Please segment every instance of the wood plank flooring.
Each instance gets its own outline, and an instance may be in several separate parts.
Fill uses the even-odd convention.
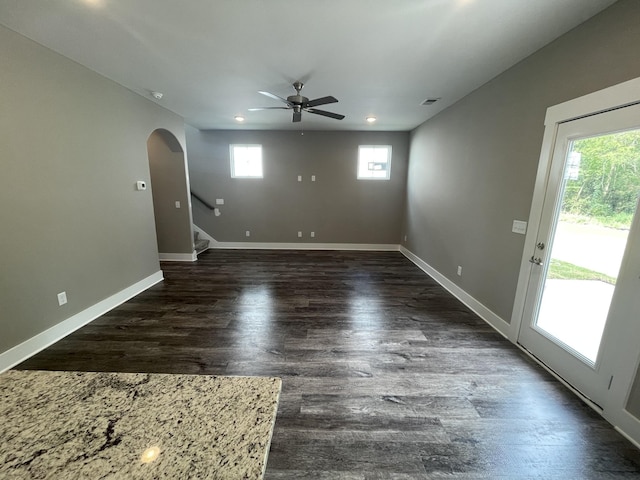
[[[166,280],[21,364],[18,368],[31,369],[243,375],[273,375],[283,378],[283,390],[266,472],[266,479],[363,480],[392,479],[617,479],[640,478],[640,452],[582,402],[399,253],[359,252],[241,251],[208,250],[194,263],[162,263]]]

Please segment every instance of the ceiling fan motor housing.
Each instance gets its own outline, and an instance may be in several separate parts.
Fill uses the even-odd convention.
[[[250,109],[251,110],[278,109],[293,109],[293,122],[301,122],[301,113],[303,110],[310,113],[340,120],[344,119],[344,115],[334,113],[318,109],[314,107],[331,103],[335,103],[339,101],[333,96],[322,97],[310,101],[307,97],[301,95],[300,93],[304,85],[302,82],[297,81],[292,84],[297,94],[289,96],[285,99],[277,95],[264,91],[260,91],[259,93],[283,102],[288,106],[284,107],[269,107]]]
[[[308,98],[300,95],[293,95],[288,97],[287,96],[287,101],[294,104],[295,105],[300,105],[304,103],[306,103],[310,100]]]
[[[293,86],[296,91],[296,95],[294,95],[287,97],[287,101],[296,105],[301,105],[310,101],[307,97],[301,95],[300,93],[304,85],[302,82],[297,81],[293,83]]]

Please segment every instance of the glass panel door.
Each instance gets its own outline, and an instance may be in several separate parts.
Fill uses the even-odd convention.
[[[561,186],[560,198],[551,241],[542,296],[535,325],[538,330],[591,364],[595,364],[622,260],[640,189],[640,130],[574,139],[569,145]]]
[[[638,236],[629,235],[640,192],[640,104],[558,124],[551,161],[545,180],[545,194],[531,265],[518,342],[596,404],[604,406],[612,380],[612,364],[616,350],[611,341],[636,318],[629,318],[624,308],[636,295],[628,283],[634,276],[624,275],[632,252],[640,248]]]

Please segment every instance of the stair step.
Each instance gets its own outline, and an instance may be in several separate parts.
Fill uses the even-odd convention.
[[[196,240],[194,243],[194,247],[197,254],[201,253],[209,248],[209,240],[201,239],[203,240]]]

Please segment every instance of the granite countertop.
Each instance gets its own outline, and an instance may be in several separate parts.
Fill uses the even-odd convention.
[[[0,478],[5,479],[152,479],[262,479],[265,469],[281,386],[279,378],[227,377],[192,375],[20,371],[13,370],[0,374]]]

